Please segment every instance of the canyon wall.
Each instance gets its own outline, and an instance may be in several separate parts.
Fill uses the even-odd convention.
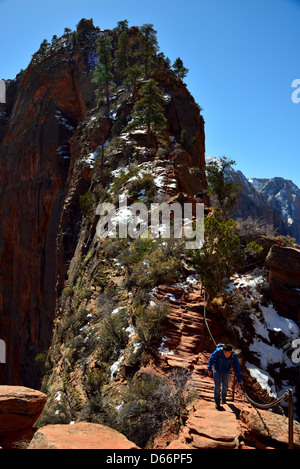
[[[103,108],[95,98],[95,86],[91,81],[89,55],[95,48],[95,42],[100,30],[94,27],[90,21],[82,20],[77,28],[75,42],[68,33],[45,51],[36,53],[27,69],[7,84],[7,105],[0,124],[0,338],[6,342],[7,364],[0,364],[0,384],[21,384],[32,387],[39,387],[41,376],[35,358],[48,350],[52,336],[53,322],[56,316],[56,301],[63,289],[68,267],[73,257],[79,237],[82,216],[80,210],[79,197],[87,192],[91,183],[91,168],[82,160],[111,137],[111,128],[116,117],[105,117]],[[166,110],[168,122],[168,135],[178,139],[183,129],[196,139],[189,157],[190,167],[204,168],[204,121],[194,100],[181,81],[167,78],[163,73],[157,78],[160,84],[171,97]],[[185,165],[178,165],[183,187],[196,192],[202,189],[204,181],[186,171]],[[121,112],[128,113],[128,105],[123,106],[119,98]]]
[[[79,47],[71,47],[67,44],[53,49],[49,55],[33,60],[27,70],[8,86],[7,94],[9,98],[5,130],[0,147],[0,331],[7,348],[7,363],[0,368],[0,383],[38,385],[37,369],[34,360],[37,354],[44,352],[49,345],[55,309],[56,261],[56,240],[71,163],[70,146],[69,141],[78,123],[84,118],[87,105],[93,96],[93,90],[89,78],[89,72],[83,49]]]

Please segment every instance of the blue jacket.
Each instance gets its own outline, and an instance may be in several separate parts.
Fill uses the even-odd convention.
[[[217,348],[209,358],[208,367],[208,371],[211,371],[213,367],[217,371],[223,374],[229,373],[232,364],[238,383],[242,382],[240,366],[237,355],[236,353],[232,351],[232,355],[228,358],[226,358],[223,352],[223,348]]]

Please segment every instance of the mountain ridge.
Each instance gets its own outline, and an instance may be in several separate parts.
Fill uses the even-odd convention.
[[[250,178],[249,180],[269,204],[275,208],[279,208],[291,231],[297,242],[300,243],[300,189],[292,180],[288,180],[281,177],[275,177],[270,179]]]
[[[300,190],[294,182],[281,177],[265,178],[247,178],[242,171],[231,166],[226,171],[226,176],[240,186],[238,194],[238,199],[237,206],[230,212],[234,219],[238,218],[245,219],[249,217],[259,220],[263,223],[270,225],[278,235],[290,236],[295,238],[297,243],[300,243]],[[212,157],[206,157],[206,162],[216,161],[220,158]]]

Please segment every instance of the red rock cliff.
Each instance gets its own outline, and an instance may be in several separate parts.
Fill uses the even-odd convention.
[[[89,81],[87,64],[81,47],[64,46],[53,50],[50,55],[34,61],[29,66],[17,90],[0,150],[0,324],[1,338],[6,341],[7,353],[7,364],[0,369],[0,383],[29,383],[33,387],[36,383],[36,372],[33,365],[36,354],[47,349],[51,332],[51,328],[55,307],[56,261],[55,263],[56,239],[64,196],[65,187],[69,172],[70,156],[69,140],[73,133],[75,126],[84,118],[88,101],[92,98],[93,89]]]
[[[91,178],[89,169],[77,163],[83,147],[93,151],[108,138],[112,123],[101,114],[101,109],[96,109],[97,116],[90,114],[95,106],[94,86],[91,82],[88,57],[99,30],[89,24],[80,22],[84,29],[77,28],[77,43],[72,42],[69,36],[48,48],[43,54],[37,52],[25,73],[9,85],[8,119],[2,125],[0,140],[0,338],[5,341],[7,348],[7,364],[0,364],[0,384],[21,384],[32,387],[39,387],[40,380],[35,358],[37,354],[47,351],[51,337],[56,305],[56,293],[62,290],[65,276],[76,247],[81,218],[79,206],[79,196],[88,190]],[[197,141],[190,153],[191,167],[204,168],[204,123],[196,104],[184,85],[178,82],[176,86],[165,83],[165,89],[171,93],[172,99],[167,112],[170,133],[178,139],[183,128]],[[184,165],[179,166],[179,178],[182,182],[193,181],[193,185],[180,190],[194,194],[202,188],[185,170]],[[83,133],[91,121],[96,123],[87,136]]]

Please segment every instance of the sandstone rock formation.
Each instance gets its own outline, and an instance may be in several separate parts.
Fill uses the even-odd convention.
[[[34,433],[33,426],[40,415],[44,407],[48,397],[42,392],[20,386],[4,386],[0,386],[0,445],[4,448],[11,448],[23,439],[31,439]]]
[[[48,347],[55,307],[56,261],[56,239],[71,159],[69,139],[73,134],[75,127],[85,116],[87,102],[92,98],[93,90],[87,72],[86,60],[80,48],[61,47],[36,63],[32,62],[19,82],[14,94],[14,102],[7,121],[5,132],[0,148],[0,191],[1,195],[0,210],[1,225],[0,230],[1,247],[0,252],[0,320],[1,338],[6,341],[9,360],[5,369],[1,371],[1,382],[13,384],[23,383],[32,386],[37,386],[39,382],[38,369],[35,365],[34,358],[38,352],[44,351]],[[25,375],[21,370],[26,370]]]
[[[128,440],[125,436],[110,428],[99,424],[81,422],[69,425],[48,425],[38,430],[35,434],[29,445],[28,449],[93,449],[122,450],[128,450],[139,449],[136,445]]]
[[[103,108],[95,99],[95,86],[91,81],[89,55],[95,48],[95,42],[100,30],[89,21],[82,19],[75,34],[75,42],[66,34],[44,53],[37,52],[26,70],[7,85],[7,115],[1,120],[0,171],[0,321],[1,338],[7,345],[7,363],[0,371],[1,383],[20,384],[37,387],[40,383],[41,375],[35,360],[37,354],[46,351],[49,346],[57,299],[64,288],[69,264],[73,257],[80,234],[82,219],[79,200],[97,180],[98,186],[103,174],[103,165],[93,176],[89,157],[101,149],[112,138],[111,129],[113,124],[128,118],[132,105],[120,88],[114,97],[115,114],[108,116],[104,115]],[[155,77],[170,98],[165,112],[168,120],[167,138],[171,137],[179,142],[182,129],[195,141],[189,152],[190,166],[200,168],[204,166],[204,121],[194,100],[183,83],[162,72]],[[186,167],[179,165],[176,183],[183,186],[188,193],[201,189],[205,183],[205,178],[192,175]],[[124,158],[124,152],[119,156]]]
[[[269,269],[269,278],[275,300],[279,305],[282,311],[289,317],[291,317],[297,321],[300,321],[300,269],[300,249],[291,247],[285,247],[274,245],[271,249],[266,259],[266,265]]]
[[[240,417],[242,424],[242,433],[245,438],[255,443],[257,448],[275,447],[287,449],[289,443],[288,436],[288,419],[285,417],[265,410],[249,409],[245,408],[241,410]],[[293,426],[293,445],[294,449],[300,449],[300,426],[299,422],[294,421]]]
[[[177,439],[175,439],[166,447],[173,450],[183,449],[287,449],[289,442],[288,419],[285,417],[268,411],[255,409],[248,406],[240,400],[233,402],[230,400],[222,406],[224,410],[218,411],[207,401],[199,401],[191,412],[184,428]],[[293,439],[293,449],[300,449],[300,426],[298,422],[294,422]]]

